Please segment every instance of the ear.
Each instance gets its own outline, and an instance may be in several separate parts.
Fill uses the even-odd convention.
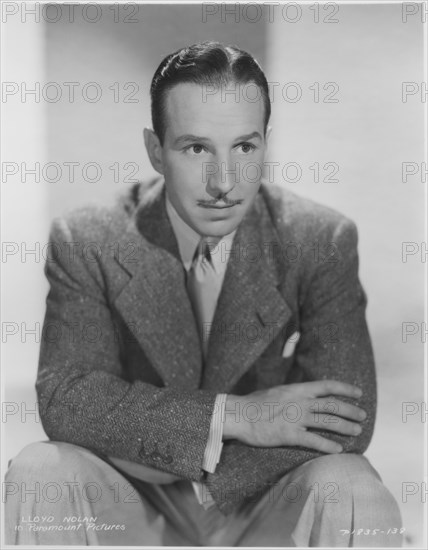
[[[144,128],[144,140],[146,149],[151,163],[154,169],[159,173],[163,175],[163,170],[162,147],[158,137],[154,131],[148,128]]]

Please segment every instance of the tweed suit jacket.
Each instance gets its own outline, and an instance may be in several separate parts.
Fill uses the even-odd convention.
[[[159,179],[133,186],[110,208],[85,207],[53,222],[50,237],[50,255],[44,268],[50,284],[36,386],[42,422],[48,438],[87,447],[100,455],[116,457],[207,484],[220,510],[225,514],[263,493],[289,470],[323,453],[300,447],[255,448],[233,440],[224,442],[221,458],[214,474],[207,474],[201,469],[217,392],[244,394],[276,385],[333,378],[359,386],[364,394],[359,400],[343,399],[363,407],[367,413],[360,436],[343,436],[321,428],[314,431],[343,444],[344,452],[363,453],[369,444],[374,426],[376,406],[376,385],[373,354],[365,318],[366,298],[358,277],[357,231],[354,223],[337,212],[296,195],[282,187],[263,182],[254,203],[237,229],[229,260],[215,315],[204,367],[197,329],[185,285],[185,273],[180,257],[177,242],[166,213],[164,180]],[[297,330],[302,334],[292,356],[282,357],[284,343]]]

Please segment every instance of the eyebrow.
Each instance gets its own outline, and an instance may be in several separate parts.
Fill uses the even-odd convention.
[[[191,142],[191,143],[196,142],[210,142],[209,138],[198,136],[191,134],[185,134],[175,139],[174,144],[175,146]],[[234,141],[238,142],[251,140],[252,139],[257,139],[262,140],[260,133],[256,131],[237,137]]]

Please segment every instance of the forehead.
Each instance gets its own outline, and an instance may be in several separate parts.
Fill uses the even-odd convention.
[[[221,134],[225,137],[235,133],[244,134],[257,131],[263,136],[264,118],[264,104],[261,91],[254,83],[244,84],[232,83],[221,87],[207,86],[191,83],[180,83],[168,91],[165,103],[166,111],[166,135],[173,137],[186,133],[208,137]]]

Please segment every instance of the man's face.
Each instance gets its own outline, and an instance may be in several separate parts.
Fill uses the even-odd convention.
[[[221,237],[235,230],[253,202],[258,191],[266,146],[264,134],[264,105],[260,92],[257,101],[247,100],[257,97],[254,92],[255,86],[236,85],[239,96],[219,90],[212,94],[198,84],[179,84],[168,92],[166,100],[166,129],[161,156],[162,169],[169,199],[182,219],[200,235]],[[234,89],[232,84],[225,89]]]

